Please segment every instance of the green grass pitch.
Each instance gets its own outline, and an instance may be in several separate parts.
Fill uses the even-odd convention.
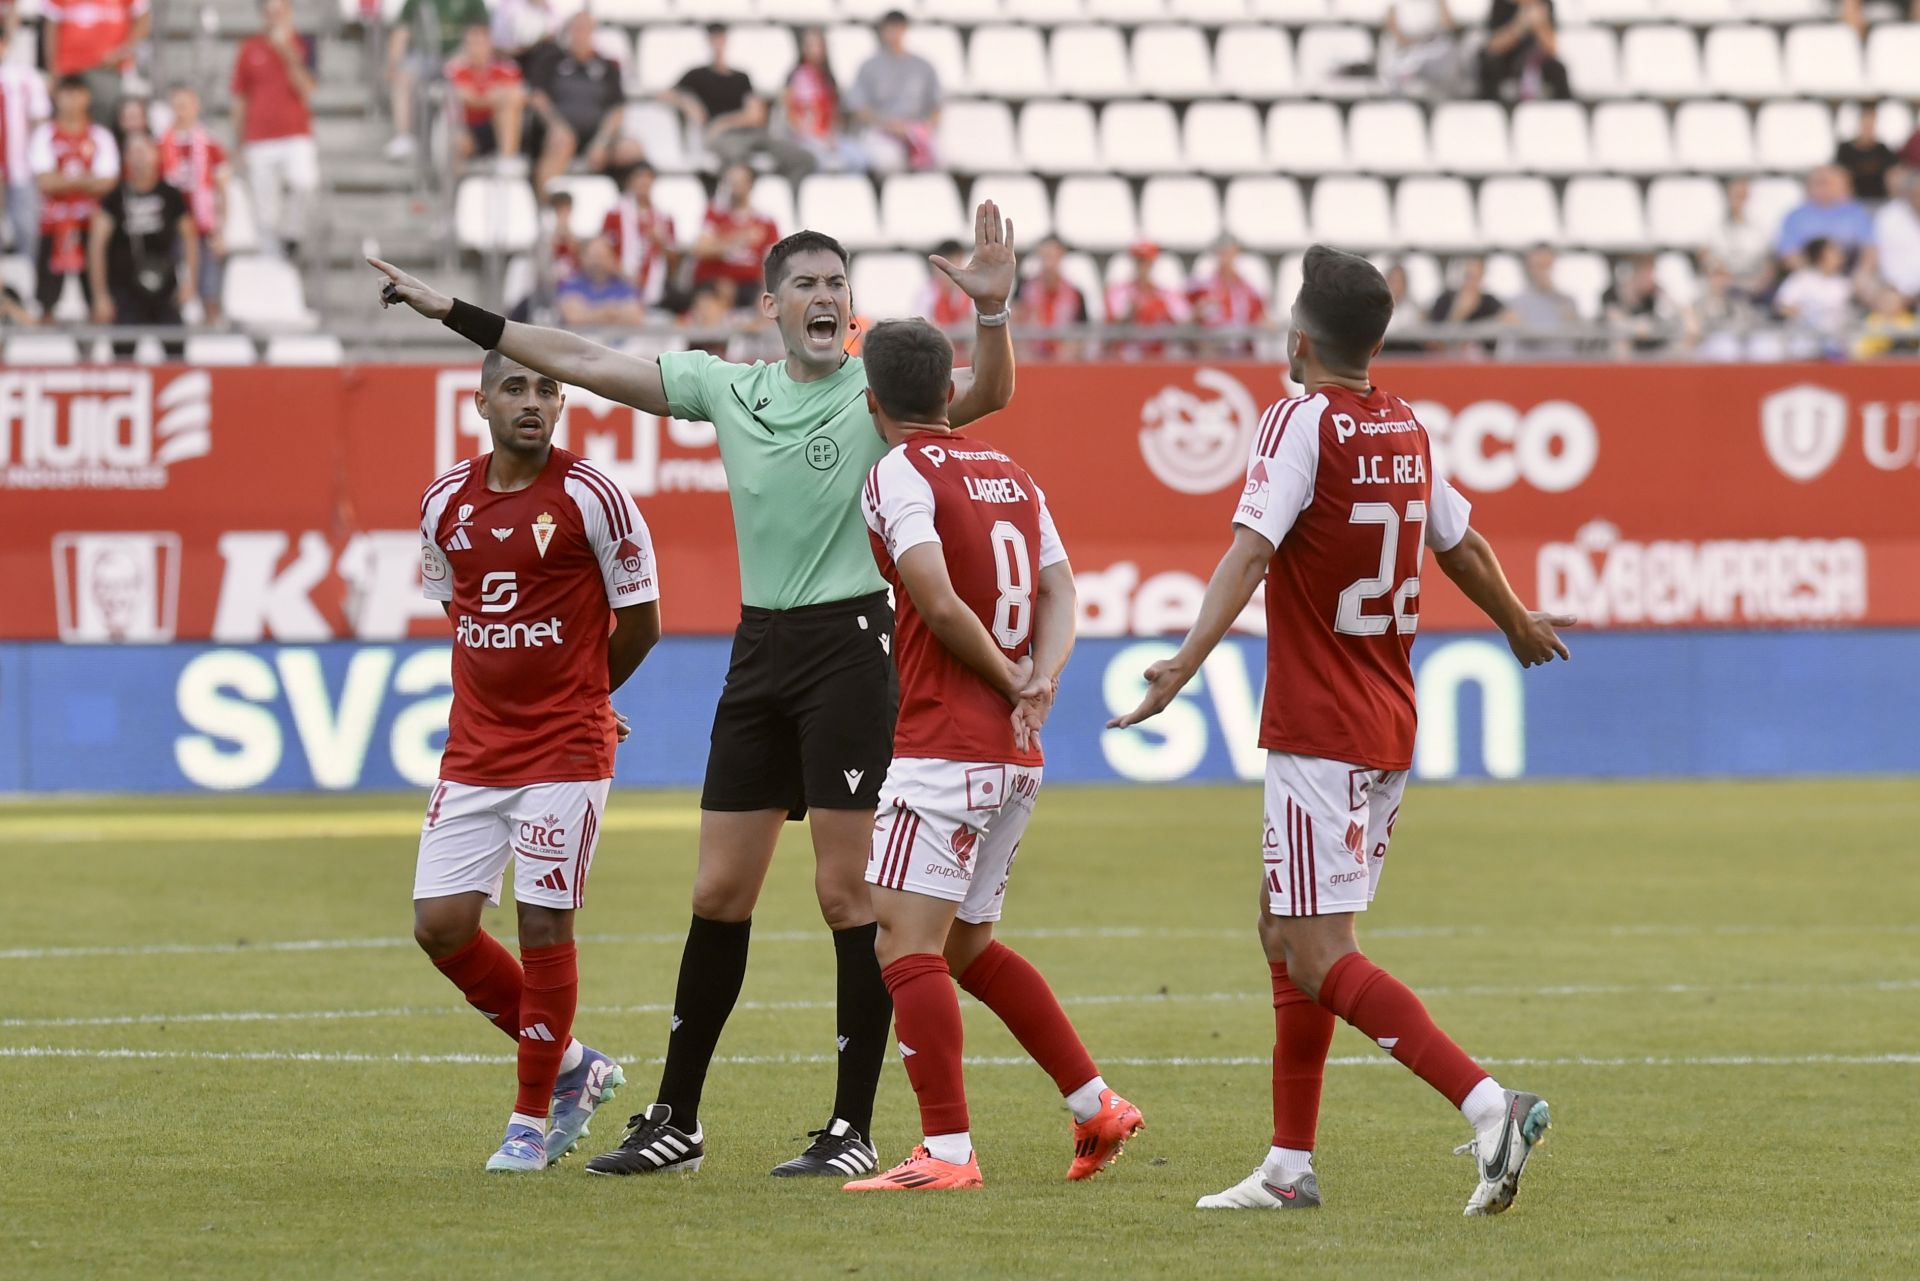
[[[805,834],[790,828],[761,907],[747,985],[707,1092],[707,1167],[694,1176],[601,1181],[574,1159],[539,1177],[484,1175],[512,1099],[511,1044],[466,1009],[407,938],[418,796],[0,804],[0,1093],[12,1138],[0,1163],[0,1273],[8,1277],[1276,1277],[1912,1277],[1920,1267],[1920,782],[1867,782],[1460,787],[1413,785],[1363,946],[1425,995],[1439,1022],[1502,1079],[1549,1097],[1557,1125],[1505,1217],[1462,1220],[1473,1172],[1449,1148],[1469,1136],[1453,1109],[1351,1030],[1340,1029],[1327,1081],[1318,1166],[1327,1204],[1319,1213],[1199,1213],[1193,1200],[1243,1177],[1266,1149],[1271,1016],[1255,937],[1258,789],[1048,789],[1016,870],[1003,935],[1047,972],[1111,1083],[1142,1106],[1150,1126],[1116,1167],[1089,1185],[1066,1185],[1070,1121],[1049,1082],[982,1008],[966,1007],[971,1101],[984,1191],[854,1198],[828,1182],[775,1183],[764,1173],[825,1119],[832,1085],[832,950],[813,905]],[[585,1145],[603,1151],[656,1082],[692,871],[694,803],[686,794],[615,797],[582,922],[580,1035],[626,1060],[631,1082]],[[898,1160],[919,1132],[905,1073],[889,1065],[876,1122],[883,1161]]]

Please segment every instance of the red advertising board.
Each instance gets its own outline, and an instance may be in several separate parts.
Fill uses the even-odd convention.
[[[476,369],[372,366],[338,369],[0,369],[0,637],[88,641],[389,639],[444,631],[437,609],[418,597],[418,499],[429,479],[459,458],[484,452],[485,428],[470,407]],[[1604,627],[1920,625],[1920,376],[1903,366],[1525,366],[1409,364],[1380,370],[1381,384],[1411,401],[1431,432],[1439,464],[1475,503],[1474,524],[1493,540],[1522,595]],[[1088,634],[1155,633],[1184,627],[1224,544],[1261,408],[1288,393],[1279,369],[1263,364],[1036,365],[1021,370],[1016,404],[972,433],[1013,452],[1044,485],[1077,569]],[[653,531],[662,567],[666,624],[674,632],[725,632],[737,617],[737,574],[723,473],[710,426],[658,419],[574,390],[559,439],[598,461],[633,492]],[[1429,628],[1473,625],[1471,608],[1432,574],[1422,608]]]

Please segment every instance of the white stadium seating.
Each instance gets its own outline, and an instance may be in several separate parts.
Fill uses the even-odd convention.
[[[1480,247],[1481,237],[1474,211],[1471,189],[1465,181],[1451,177],[1411,177],[1399,183],[1394,196],[1395,244],[1444,252],[1469,252]]]
[[[1163,175],[1148,179],[1142,190],[1140,202],[1141,235],[1171,250],[1182,253],[1197,253],[1214,244],[1220,237],[1223,227],[1218,191],[1210,180],[1199,176]]]
[[[1348,115],[1348,142],[1352,153],[1368,172],[1391,174],[1426,173],[1435,167],[1429,149],[1426,117],[1418,106],[1407,101],[1388,100],[1357,103]]]
[[[998,204],[1004,216],[1014,223],[1016,247],[1024,254],[1054,230],[1051,202],[1043,181],[1031,174],[998,173],[980,175],[973,184],[972,198],[975,203],[989,198]]]
[[[1594,165],[1594,145],[1590,137],[1587,110],[1583,104],[1559,101],[1528,101],[1515,107],[1511,123],[1513,158],[1516,167],[1525,172],[1561,174],[1587,171]]]
[[[1171,106],[1162,101],[1128,101],[1109,103],[1101,113],[1099,130],[1101,155],[1106,169],[1123,174],[1140,175],[1177,171],[1183,167],[1178,121]]]
[[[1489,179],[1481,186],[1478,196],[1478,219],[1481,235],[1490,247],[1521,249],[1540,243],[1558,244],[1562,239],[1558,202],[1550,185],[1544,178],[1507,176]]]
[[[1309,224],[1316,239],[1364,248],[1392,246],[1396,241],[1388,190],[1385,183],[1375,178],[1335,176],[1317,180],[1309,201]]]
[[[882,231],[873,184],[863,175],[849,174],[815,174],[802,179],[798,193],[797,224],[808,227],[831,227],[836,238],[850,250],[877,248],[888,243]]]
[[[1712,93],[1734,98],[1760,99],[1782,92],[1785,83],[1778,38],[1772,28],[1754,25],[1730,25],[1711,28],[1705,38],[1703,58],[1706,87]]]
[[[919,310],[921,297],[928,282],[928,265],[923,257],[915,254],[886,252],[868,252],[854,255],[850,270],[850,288],[859,313],[875,320],[898,318],[913,315]]]
[[[1725,216],[1726,202],[1722,186],[1717,180],[1696,176],[1663,176],[1650,183],[1647,194],[1647,217],[1651,236],[1662,244],[1692,247],[1704,245],[1711,239]]]
[[[1043,36],[1036,28],[1024,26],[983,26],[974,31],[969,45],[967,82],[971,92],[987,96],[1018,99],[1045,96],[1053,92]]]
[[[1602,250],[1629,250],[1642,247],[1646,242],[1645,220],[1639,187],[1624,177],[1588,177],[1571,178],[1563,195],[1562,215],[1567,243]]]
[[[1299,83],[1292,45],[1286,33],[1270,27],[1256,26],[1230,26],[1222,29],[1215,46],[1215,60],[1219,88],[1228,94],[1255,101],[1266,101],[1293,95]]]
[[[1182,145],[1185,162],[1200,172],[1216,175],[1264,172],[1268,167],[1259,116],[1253,105],[1241,102],[1207,101],[1193,103],[1184,115]]]
[[[1513,167],[1506,111],[1498,104],[1487,102],[1452,102],[1441,104],[1435,112],[1432,127],[1432,144],[1436,161],[1440,168],[1453,173],[1484,174],[1510,171]]]
[[[888,243],[901,246],[929,248],[945,240],[971,239],[972,219],[965,210],[953,179],[942,173],[896,174],[885,179],[881,189],[880,206],[881,231]]]
[[[940,118],[938,144],[943,163],[956,173],[971,174],[1006,165],[1017,156],[1018,147],[1013,112],[1005,101],[949,101],[943,106]]]
[[[1196,26],[1158,24],[1142,27],[1134,33],[1130,48],[1133,91],[1167,99],[1184,100],[1207,96],[1214,92],[1215,74],[1212,55],[1204,32]]]
[[[1833,97],[1858,96],[1867,85],[1866,67],[1860,37],[1849,27],[1840,23],[1794,25],[1786,34],[1784,48],[1785,91],[1810,95]]]
[[[1776,100],[1762,104],[1755,118],[1755,142],[1759,167],[1773,170],[1804,171],[1829,161],[1834,154],[1836,137],[1832,112],[1826,104],[1812,101]]]
[[[1094,111],[1087,103],[1054,100],[1028,103],[1022,110],[1019,121],[1020,160],[1038,172],[1051,174],[1097,171],[1101,166]]]
[[[1127,51],[1121,31],[1111,26],[1069,26],[1055,29],[1049,43],[1049,70],[1054,89],[1063,95],[1097,99],[1127,96],[1131,89]]]
[[[1675,111],[1674,124],[1676,158],[1682,168],[1713,172],[1734,173],[1750,171],[1755,164],[1751,119],[1744,107],[1736,103],[1716,101],[1697,101],[1683,104]]]
[[[475,176],[463,179],[455,195],[455,230],[458,241],[463,247],[485,252],[522,250],[531,247],[537,235],[538,213],[531,187],[523,180],[485,176]]]
[[[1303,247],[1311,241],[1305,209],[1298,184],[1288,177],[1240,177],[1227,183],[1223,214],[1226,231],[1248,248],[1262,253]]]
[[[1878,24],[1869,30],[1866,52],[1867,87],[1874,93],[1920,98],[1920,23]]]
[[[1620,59],[1624,88],[1652,98],[1680,98],[1698,95],[1704,88],[1699,46],[1694,32],[1689,28],[1676,25],[1645,25],[1628,28],[1622,40]],[[1586,92],[1576,83],[1576,92]]]
[[[1054,209],[1055,230],[1068,245],[1098,253],[1111,253],[1122,249],[1140,238],[1131,191],[1123,179],[1106,176],[1075,176],[1063,179],[1057,192]]]
[[[1282,172],[1304,174],[1340,173],[1348,168],[1345,125],[1338,109],[1329,103],[1289,103],[1276,104],[1269,113],[1266,133],[1269,164]]]
[[[182,358],[187,365],[204,367],[223,366],[243,366],[257,363],[258,353],[253,340],[246,335],[229,333],[193,334],[185,340]]]
[[[1660,104],[1641,101],[1616,101],[1601,104],[1595,108],[1591,121],[1595,163],[1598,168],[1617,173],[1650,174],[1668,172],[1674,168],[1675,160],[1668,113]]]

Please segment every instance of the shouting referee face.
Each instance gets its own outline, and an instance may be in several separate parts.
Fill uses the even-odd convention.
[[[782,241],[770,252],[765,267],[766,292],[762,299],[763,314],[777,323],[789,360],[816,372],[831,372],[844,361],[851,307],[847,262],[837,242],[817,233],[801,232]]]
[[[489,351],[483,363],[481,387],[475,394],[476,409],[489,424],[494,449],[508,455],[537,456],[548,450],[565,399],[561,386],[555,379],[538,373],[494,351]]]

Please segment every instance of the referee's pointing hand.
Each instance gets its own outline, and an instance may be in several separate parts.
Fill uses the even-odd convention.
[[[995,202],[985,200],[976,209],[975,244],[971,260],[962,267],[936,254],[928,260],[972,299],[980,312],[989,314],[1003,311],[1017,281],[1013,223],[1003,217]]]
[[[452,299],[438,292],[404,271],[378,258],[368,257],[367,263],[386,276],[381,288],[380,301],[383,308],[399,303],[404,303],[423,315],[436,320],[444,319],[451,311]]]

